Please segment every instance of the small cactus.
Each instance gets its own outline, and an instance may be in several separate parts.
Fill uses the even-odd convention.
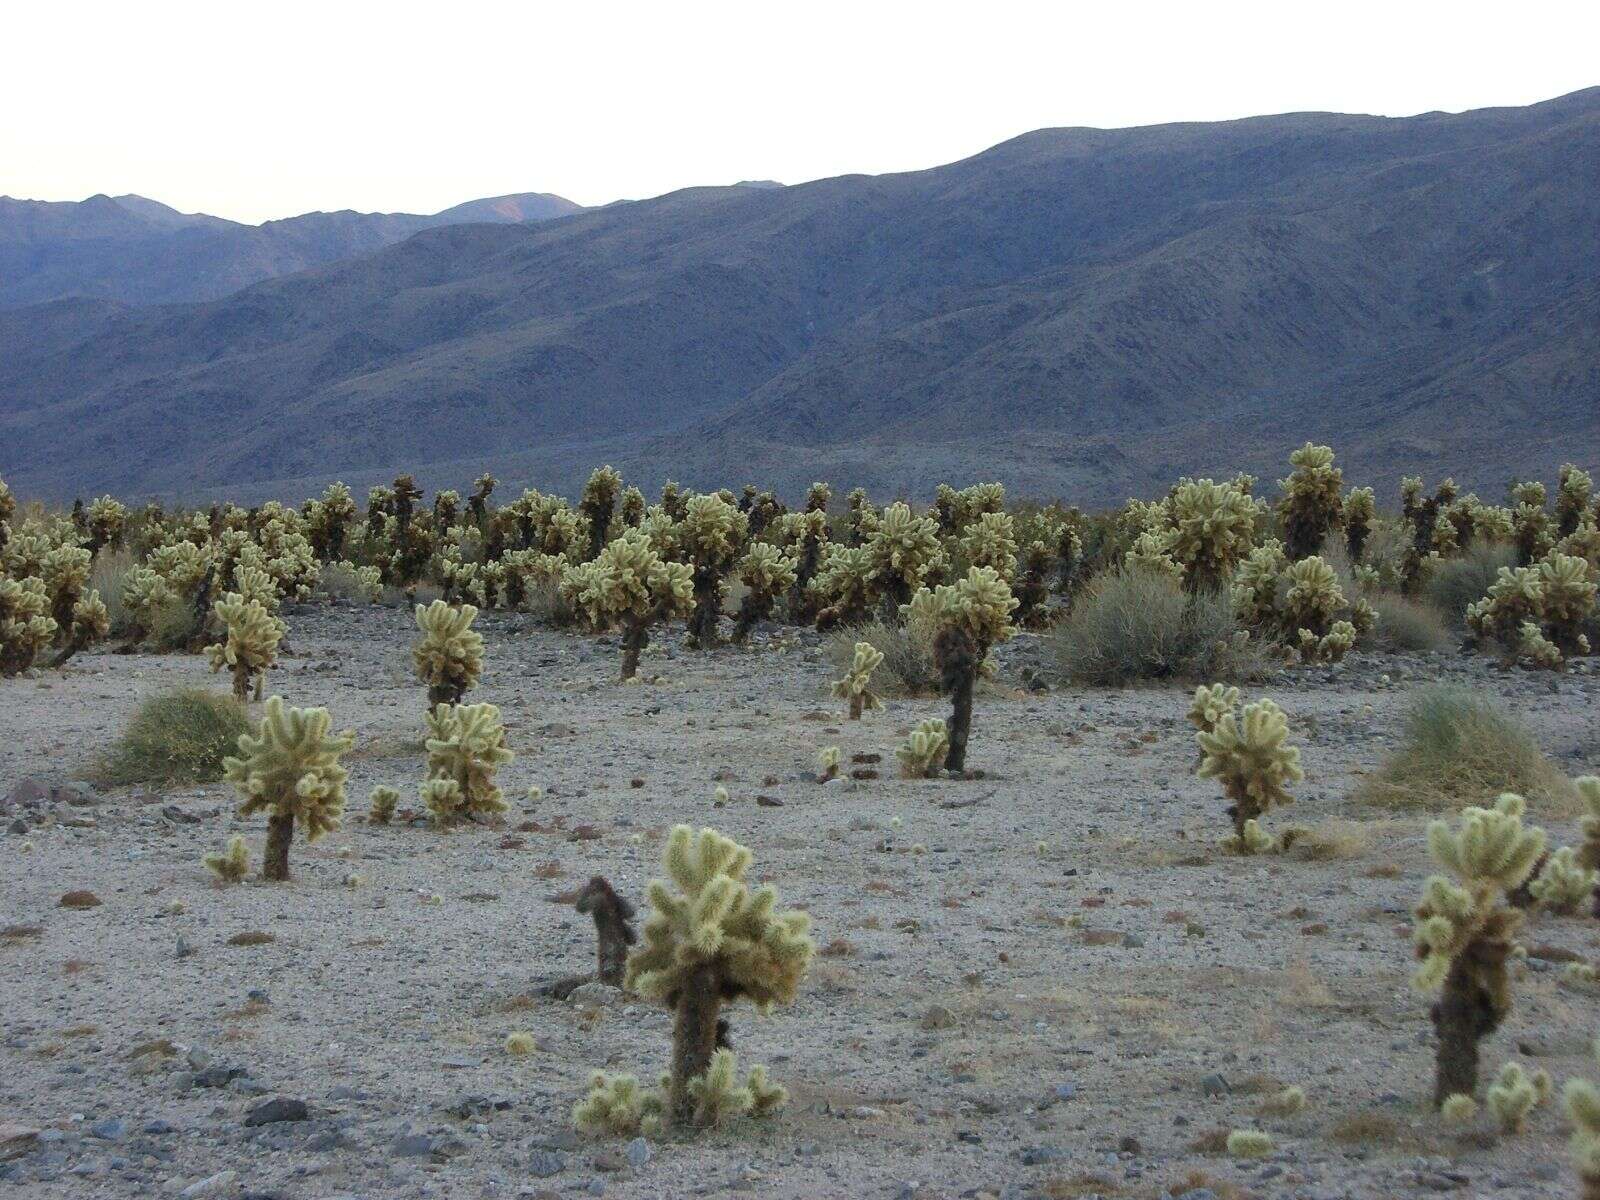
[[[825,782],[838,776],[842,761],[840,749],[836,746],[829,746],[821,749],[818,753],[818,782]]]
[[[1230,1132],[1226,1140],[1227,1153],[1234,1158],[1257,1158],[1266,1156],[1273,1151],[1275,1144],[1270,1135],[1264,1132],[1255,1130],[1235,1130]]]
[[[1600,1089],[1585,1079],[1571,1079],[1565,1086],[1563,1099],[1566,1112],[1574,1127],[1569,1143],[1569,1155],[1582,1186],[1582,1200],[1600,1200]],[[1594,1045],[1594,1054],[1600,1058],[1600,1041]]]
[[[901,765],[902,774],[909,778],[925,778],[934,774],[948,752],[948,735],[945,723],[941,718],[931,718],[920,723],[912,730],[904,744],[895,751]]]
[[[297,821],[310,842],[339,827],[345,799],[347,773],[338,760],[354,743],[353,731],[330,735],[331,718],[326,708],[301,709],[287,706],[275,695],[266,701],[265,712],[255,734],[242,734],[238,742],[239,756],[223,759],[224,778],[245,797],[239,811],[243,817],[262,810],[268,813],[268,835],[262,877],[273,882],[289,880],[288,853]]]
[[[1536,1107],[1548,1099],[1552,1091],[1552,1082],[1548,1072],[1541,1070],[1529,1073],[1518,1062],[1506,1062],[1496,1081],[1486,1092],[1487,1106],[1505,1135],[1524,1132],[1527,1115]]]
[[[400,796],[399,791],[392,786],[379,785],[372,788],[369,794],[368,823],[376,825],[388,825],[393,818]]]
[[[1197,733],[1196,740],[1202,755],[1198,776],[1217,779],[1232,804],[1227,811],[1235,826],[1235,836],[1229,845],[1240,853],[1253,854],[1272,845],[1259,826],[1259,818],[1274,807],[1293,802],[1284,785],[1303,780],[1299,749],[1289,744],[1287,717],[1273,701],[1264,699],[1246,706],[1240,713],[1223,712],[1212,731]],[[1247,827],[1253,822],[1258,824],[1252,834]]]
[[[226,627],[225,641],[207,647],[207,652],[212,670],[219,671],[226,667],[232,675],[234,696],[243,703],[249,700],[253,686],[255,698],[260,699],[266,672],[277,662],[277,649],[285,631],[283,623],[256,599],[246,599],[239,593],[226,593],[213,605],[216,616]]]
[[[483,668],[484,646],[482,636],[470,627],[479,610],[470,603],[455,607],[437,599],[427,606],[416,606],[416,621],[423,635],[412,651],[419,677],[428,686],[428,706],[430,710],[442,705],[459,705],[465,693],[477,684]]]
[[[1577,851],[1571,847],[1562,847],[1546,858],[1542,867],[1528,886],[1529,892],[1540,904],[1554,912],[1568,914],[1575,912],[1580,904],[1591,898],[1600,882],[1600,871],[1579,864]]]
[[[881,698],[869,688],[870,679],[873,672],[883,661],[883,653],[867,642],[856,642],[852,662],[846,674],[832,685],[832,693],[835,698],[848,700],[850,720],[859,720],[864,712],[881,708]]]
[[[235,835],[229,839],[224,851],[206,855],[204,859],[205,866],[212,871],[219,881],[226,883],[236,883],[242,881],[249,872],[249,854],[245,839],[240,835]]]
[[[499,708],[489,703],[470,705],[441,705],[428,714],[427,777],[421,787],[421,798],[436,825],[445,826],[464,819],[471,820],[497,815],[509,807],[495,779],[497,770],[513,761],[516,755],[508,748]]]

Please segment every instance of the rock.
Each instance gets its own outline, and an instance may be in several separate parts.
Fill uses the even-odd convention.
[[[194,1200],[199,1197],[218,1195],[231,1187],[238,1176],[234,1170],[225,1170],[185,1187],[179,1194],[184,1200]]]
[[[529,1172],[537,1178],[548,1178],[558,1174],[565,1170],[567,1165],[565,1156],[560,1152],[544,1150],[534,1150],[530,1156],[529,1163]]]
[[[38,1141],[40,1130],[37,1128],[14,1123],[0,1121],[0,1162],[27,1154]]]
[[[275,1097],[253,1107],[246,1116],[244,1123],[247,1127],[254,1127],[277,1123],[306,1121],[309,1116],[308,1108],[306,1102],[297,1098]]]
[[[580,985],[572,990],[568,997],[573,1003],[588,1006],[605,1006],[621,1002],[624,994],[620,988],[597,981],[591,981]]]
[[[405,1134],[397,1137],[391,1147],[391,1152],[395,1157],[408,1158],[420,1158],[431,1157],[434,1149],[435,1139],[429,1134]]]
[[[920,1021],[920,1028],[927,1030],[936,1030],[950,1028],[956,1024],[955,1014],[947,1007],[939,1004],[934,1004],[927,1009]]]
[[[652,1150],[648,1141],[642,1137],[637,1137],[628,1143],[625,1153],[629,1165],[637,1170],[646,1165],[652,1157]]]
[[[59,907],[71,909],[87,909],[100,906],[103,902],[90,890],[74,890],[64,893],[58,902]]]
[[[1051,1147],[1029,1147],[1019,1151],[1019,1157],[1024,1165],[1043,1165],[1063,1161],[1070,1157],[1068,1152],[1059,1148]]]
[[[40,804],[49,798],[50,792],[49,786],[36,778],[26,777],[12,787],[4,802],[6,808],[25,805],[32,806]]]
[[[242,1068],[218,1065],[205,1068],[196,1072],[193,1077],[192,1083],[194,1087],[205,1088],[223,1088],[236,1079],[246,1074]]]
[[[1199,1083],[1203,1094],[1212,1097],[1225,1096],[1231,1094],[1231,1088],[1224,1076],[1219,1073],[1213,1073],[1205,1076]]]
[[[108,1119],[94,1123],[90,1128],[90,1136],[104,1141],[119,1141],[125,1135],[127,1127],[125,1122],[120,1119]]]

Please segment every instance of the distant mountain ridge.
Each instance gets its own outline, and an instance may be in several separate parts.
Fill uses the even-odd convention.
[[[900,175],[840,177],[779,188],[702,187],[535,224],[449,225],[349,260],[257,284],[215,302],[141,309],[82,299],[0,313],[0,471],[21,494],[137,493],[294,497],[335,476],[359,487],[403,470],[436,487],[491,469],[507,484],[573,490],[594,463],[609,460],[646,488],[669,476],[695,488],[752,480],[796,494],[812,479],[925,496],[936,482],[999,479],[1021,493],[1099,503],[1158,493],[1181,474],[1282,474],[1288,451],[1309,438],[1333,443],[1350,480],[1392,489],[1400,472],[1442,475],[1497,496],[1510,474],[1550,476],[1565,458],[1590,461],[1600,437],[1600,88],[1528,107],[1402,118],[1307,114],[1120,130],[1056,129],[1029,133],[958,163]]]
[[[127,303],[170,303],[217,299],[257,282],[371,252],[431,227],[471,222],[507,223],[543,220],[581,211],[581,206],[554,194],[528,193],[469,201],[433,215],[317,212],[251,226],[204,214],[186,214],[146,197],[97,195],[80,202],[46,202],[0,197],[0,307],[15,307],[70,298],[106,299]]]

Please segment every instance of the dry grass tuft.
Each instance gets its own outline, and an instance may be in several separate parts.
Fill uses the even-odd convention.
[[[1420,691],[1405,716],[1401,745],[1357,791],[1354,797],[1362,802],[1396,808],[1449,808],[1488,802],[1504,791],[1518,792],[1531,802],[1545,804],[1547,813],[1571,812],[1577,802],[1574,787],[1543,754],[1530,728],[1489,697],[1460,688],[1443,686]]]
[[[934,695],[939,691],[939,673],[934,663],[932,638],[880,619],[834,631],[825,641],[825,651],[831,663],[841,671],[848,668],[853,658],[856,642],[867,642],[884,655],[884,659],[873,675],[873,687],[887,695],[904,697]]]
[[[1381,593],[1368,598],[1378,615],[1377,624],[1371,635],[1372,645],[1377,649],[1405,653],[1441,653],[1449,651],[1456,641],[1435,607],[1392,593]]]
[[[1311,862],[1326,862],[1353,859],[1365,854],[1370,848],[1374,830],[1366,824],[1342,819],[1330,819],[1313,828],[1297,828],[1292,839],[1286,836],[1287,846],[1285,853],[1289,858]]]

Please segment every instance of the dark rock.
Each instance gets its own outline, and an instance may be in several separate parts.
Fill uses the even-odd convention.
[[[309,1114],[306,1102],[296,1098],[276,1097],[253,1107],[246,1116],[244,1123],[247,1127],[253,1127],[286,1122],[307,1121]]]

